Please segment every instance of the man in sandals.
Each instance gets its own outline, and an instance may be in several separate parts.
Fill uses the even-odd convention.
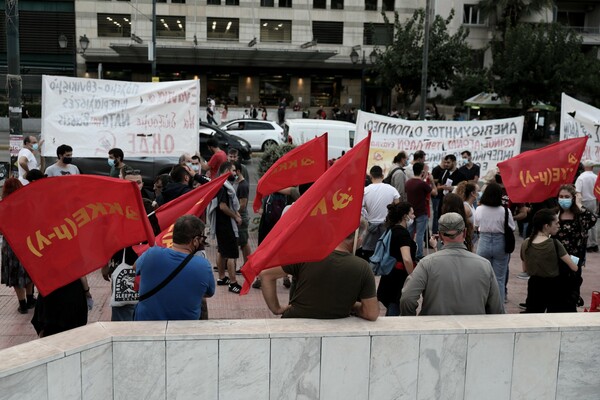
[[[166,248],[155,246],[143,253],[135,263],[136,274],[141,276],[140,283],[140,302],[136,305],[135,314],[135,321],[154,320],[198,320],[201,316],[201,305],[203,297],[211,297],[215,291],[215,281],[210,263],[203,257],[193,256],[203,245],[205,239],[204,232],[205,225],[200,219],[192,215],[184,215],[175,222],[173,232],[173,244],[171,248]],[[169,276],[185,262],[188,255],[192,257],[175,276],[157,291],[155,289],[163,285]],[[150,297],[142,300],[143,296],[155,291]]]

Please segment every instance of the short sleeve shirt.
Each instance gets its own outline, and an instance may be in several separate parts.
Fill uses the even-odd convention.
[[[34,155],[30,150],[26,148],[22,148],[18,154],[17,160],[18,160],[22,157],[26,157],[28,161],[27,160],[28,169],[30,170],[38,168],[38,164],[36,159]],[[18,167],[19,181],[24,185],[26,185],[30,182],[25,179],[25,171],[17,161]]]
[[[243,179],[238,185],[236,192],[238,199],[248,199],[249,197],[249,185],[247,181]],[[240,207],[240,211],[239,209],[240,214],[247,214],[247,207],[242,210]]]
[[[210,167],[210,178],[213,179],[217,177],[218,177],[218,171],[222,163],[223,164],[226,160],[227,162],[227,156],[223,150],[220,150],[213,154],[208,162],[208,166]]]
[[[46,169],[45,174],[49,177],[53,177],[69,175],[75,175],[80,174],[78,167],[72,164],[67,164],[64,168],[57,165],[58,164],[53,164]]]
[[[539,243],[531,243],[529,238],[522,243],[520,254],[521,260],[525,261],[528,274],[532,276],[545,277],[554,277],[559,276],[558,261],[553,239],[549,239]],[[567,252],[561,242],[557,240],[558,256],[559,258],[567,254]]]
[[[428,212],[427,207],[428,203],[427,196],[432,190],[431,186],[422,180],[417,178],[413,178],[406,181],[405,188],[407,196],[407,200],[413,207],[414,212],[416,217],[427,215]]]

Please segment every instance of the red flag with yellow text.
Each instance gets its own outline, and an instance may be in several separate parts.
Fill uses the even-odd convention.
[[[513,203],[523,203],[528,202],[532,203],[541,202],[550,197],[556,196],[561,185],[573,183],[588,137],[572,139],[564,140],[535,150],[531,150],[509,159],[498,164],[503,183],[510,199]]]
[[[327,155],[328,145],[327,132],[295,148],[278,159],[261,178],[257,184],[256,195],[253,205],[254,212],[257,212],[261,208],[262,198],[267,195],[288,187],[316,181],[327,169],[328,164]]]
[[[255,278],[261,271],[273,267],[303,262],[308,262],[321,260],[331,253],[340,242],[358,227],[360,220],[368,155],[371,135],[370,131],[368,136],[332,165],[293,205],[281,218],[251,256],[242,268],[245,281],[241,294],[246,294]]]
[[[594,194],[597,200],[600,201],[600,174],[599,174],[594,186]]]
[[[105,265],[113,254],[121,249],[147,240],[152,244],[154,240],[153,232],[144,208],[139,188],[134,182],[104,177],[85,175],[72,175],[38,180],[18,190],[0,202],[0,230],[43,296]]]
[[[181,215],[193,215],[198,216],[202,215],[212,200],[216,195],[230,175],[230,173],[226,173],[197,188],[186,194],[169,202],[165,206],[175,203],[173,207],[169,209],[169,215],[170,224],[165,227],[160,234],[156,236],[155,245],[162,247],[172,247],[172,238],[174,223]],[[134,250],[139,256],[151,246],[144,244],[138,246],[134,246]],[[194,203],[192,203],[188,195],[193,194]],[[185,210],[182,209],[182,205],[192,206]],[[179,210],[180,214],[175,214],[172,210]],[[164,217],[168,214],[163,214],[163,222],[168,220]],[[180,205],[180,199],[185,197]]]
[[[212,197],[208,198],[209,203],[222,186],[229,174],[225,174],[208,182],[173,200],[172,200],[156,209],[155,214],[159,223],[160,229],[164,230],[174,223],[180,216],[187,214],[193,214],[198,216],[203,212],[207,205],[198,213],[188,211],[199,205],[199,203],[206,200],[206,193],[213,193]]]

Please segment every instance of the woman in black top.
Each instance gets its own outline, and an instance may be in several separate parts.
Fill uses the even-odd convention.
[[[402,290],[404,283],[409,274],[413,271],[415,265],[413,261],[415,259],[417,246],[410,236],[407,228],[414,220],[414,210],[410,203],[406,202],[401,202],[397,204],[391,204],[387,206],[388,212],[385,223],[387,229],[392,229],[392,235],[390,241],[390,255],[397,259],[396,265],[389,274],[381,277],[377,292],[377,298],[387,309],[386,316],[400,316],[399,304]]]

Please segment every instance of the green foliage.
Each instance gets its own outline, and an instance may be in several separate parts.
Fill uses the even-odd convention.
[[[449,104],[462,105],[465,100],[482,92],[487,92],[491,91],[490,83],[489,70],[485,69],[479,69],[477,70],[471,70],[456,77],[452,89],[452,96],[447,101]]]
[[[400,22],[398,12],[395,13],[394,24],[394,41],[382,51],[374,68],[378,76],[378,83],[396,90],[399,102],[409,107],[420,93],[422,64],[425,14],[423,8],[415,11],[412,17],[404,22]],[[430,25],[428,69],[427,80],[428,87],[447,89],[452,86],[457,74],[465,70],[470,60],[470,50],[466,42],[469,31],[462,26],[453,36],[448,33],[448,26],[454,17],[454,10],[446,20],[437,14]],[[386,24],[390,24],[389,19],[383,14]]]
[[[496,26],[504,35],[510,27],[514,27],[520,22],[522,18],[545,10],[550,9],[554,6],[554,0],[479,0],[478,7],[481,12],[483,18],[492,18],[496,21]]]
[[[534,102],[538,101],[554,105],[560,105],[561,92],[571,93],[594,92],[599,80],[589,78],[599,73],[599,61],[585,56],[581,49],[582,39],[578,34],[559,24],[543,24],[537,25],[524,23],[508,29],[505,34],[504,41],[497,40],[492,42],[493,61],[492,72],[497,78],[495,88],[498,94],[510,97],[512,105],[521,101],[525,110]]]
[[[259,178],[263,176],[274,163],[285,154],[295,148],[296,146],[289,144],[285,144],[283,145],[275,145],[267,147],[263,153],[259,163],[257,171]]]

